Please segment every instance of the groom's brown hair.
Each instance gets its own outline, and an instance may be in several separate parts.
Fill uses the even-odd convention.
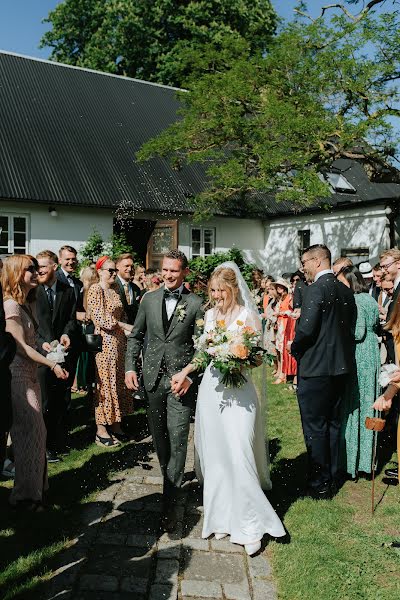
[[[186,269],[188,266],[188,260],[185,254],[181,251],[177,249],[173,249],[164,254],[164,257],[170,259],[179,260],[181,263],[182,270]]]

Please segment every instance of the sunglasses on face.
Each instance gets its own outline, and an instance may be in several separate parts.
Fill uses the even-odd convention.
[[[26,268],[26,272],[27,271],[33,274],[33,273],[37,273],[37,267],[36,269],[35,265],[30,265]]]
[[[114,268],[109,268],[107,269],[100,269],[103,270],[108,271],[110,275],[112,275],[116,273],[118,271]]]

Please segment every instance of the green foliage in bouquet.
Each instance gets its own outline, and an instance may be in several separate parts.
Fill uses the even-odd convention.
[[[186,279],[195,293],[205,298],[207,295],[207,288],[208,282],[213,271],[222,263],[228,261],[232,261],[236,263],[240,270],[250,289],[253,288],[252,274],[253,270],[257,268],[255,264],[246,262],[241,251],[237,248],[233,248],[226,252],[219,252],[206,257],[197,257],[189,261],[189,265],[190,271]]]

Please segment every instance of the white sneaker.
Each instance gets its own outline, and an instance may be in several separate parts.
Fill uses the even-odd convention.
[[[257,553],[261,548],[261,541],[256,542],[251,544],[245,544],[245,550],[248,555],[251,556]]]
[[[228,534],[226,533],[215,533],[215,536],[214,536],[216,540],[220,540],[228,536]]]
[[[14,464],[11,460],[7,459],[6,458],[3,465],[2,474],[3,476],[9,478],[14,479],[15,477],[15,468]]]

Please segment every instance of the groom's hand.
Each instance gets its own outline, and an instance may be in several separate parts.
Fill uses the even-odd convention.
[[[192,382],[188,379],[186,375],[181,372],[174,375],[171,380],[171,389],[173,393],[181,397],[186,394]]]
[[[133,371],[130,371],[125,373],[125,384],[128,389],[136,391],[139,389],[139,384],[137,376],[137,373]]]

